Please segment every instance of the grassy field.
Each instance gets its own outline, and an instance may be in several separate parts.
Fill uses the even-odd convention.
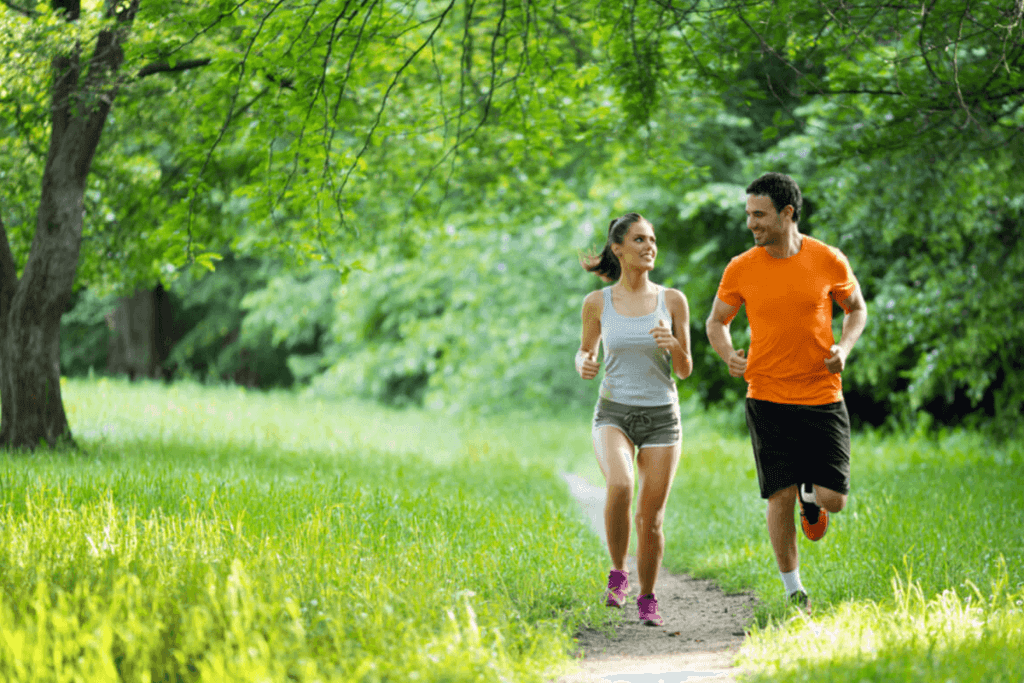
[[[560,452],[559,432],[539,425],[447,425],[420,413],[398,413],[227,389],[98,381],[65,383],[66,408],[84,453],[2,456],[0,585],[0,679],[16,681],[533,681],[565,659],[570,628],[584,620],[600,623],[605,613],[596,607],[604,578],[601,546],[584,526],[557,473],[579,454]]]
[[[756,624],[740,657],[755,681],[906,682],[1024,681],[1024,500],[1024,444],[994,445],[970,433],[882,438],[868,434],[853,439],[852,490],[847,509],[833,517],[827,537],[814,544],[800,536],[801,574],[814,602],[814,620],[803,618],[787,607],[764,524],[765,504],[759,497],[748,437],[704,426],[695,423],[685,436],[684,459],[675,483],[666,522],[668,541],[667,566],[718,579],[728,589],[754,588],[760,600]]]
[[[164,386],[99,380],[66,382],[65,403],[82,453],[0,456],[0,681],[537,681],[566,661],[572,630],[581,623],[602,624],[607,614],[598,604],[607,566],[605,551],[584,526],[558,475],[566,469],[600,481],[590,453],[588,415],[546,420],[516,417],[451,420],[437,415],[193,385]],[[994,446],[971,434],[855,439],[851,503],[817,545],[801,540],[802,574],[816,604],[813,620],[787,609],[771,555],[746,438],[728,421],[701,417],[685,425],[684,456],[669,504],[667,566],[718,579],[729,590],[756,590],[761,604],[740,658],[752,681],[1022,681],[1024,669],[1024,446]]]

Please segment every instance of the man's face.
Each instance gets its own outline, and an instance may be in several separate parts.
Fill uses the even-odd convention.
[[[770,197],[762,195],[748,195],[746,204],[747,226],[753,233],[756,246],[763,247],[771,245],[780,244],[785,236],[785,232],[783,228],[783,217],[774,207]]]

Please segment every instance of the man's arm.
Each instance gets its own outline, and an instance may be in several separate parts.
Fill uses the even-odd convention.
[[[709,342],[718,354],[729,367],[730,374],[734,377],[742,377],[746,370],[747,360],[742,349],[738,351],[733,348],[729,327],[732,320],[739,308],[730,305],[716,297],[713,303],[712,310],[706,322],[706,331]]]
[[[865,329],[868,315],[867,306],[859,286],[844,300],[839,302],[845,313],[843,321],[841,337],[838,343],[831,347],[831,356],[824,361],[828,370],[833,373],[842,372],[845,367],[847,357]]]

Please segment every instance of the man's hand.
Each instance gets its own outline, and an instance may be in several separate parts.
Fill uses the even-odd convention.
[[[845,363],[848,353],[844,348],[837,344],[833,344],[830,350],[832,355],[824,360],[827,369],[833,374],[842,372],[845,367]]]
[[[582,379],[589,380],[597,376],[600,365],[596,359],[596,353],[592,352],[588,354],[580,350],[576,356],[576,368]]]
[[[734,377],[743,377],[747,366],[747,360],[743,349],[734,350],[732,354],[730,355],[728,363],[730,375]]]

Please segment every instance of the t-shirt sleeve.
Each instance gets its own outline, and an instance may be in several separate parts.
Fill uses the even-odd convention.
[[[835,274],[832,287],[830,291],[830,295],[834,301],[842,306],[844,301],[857,290],[858,284],[848,260],[844,254],[837,249],[831,248],[835,259]]]
[[[736,260],[734,257],[726,267],[720,282],[716,296],[728,305],[738,308],[743,305],[745,300],[740,292],[740,287],[739,274],[741,269],[736,266]],[[735,313],[726,320],[726,324],[730,323],[737,313]]]

